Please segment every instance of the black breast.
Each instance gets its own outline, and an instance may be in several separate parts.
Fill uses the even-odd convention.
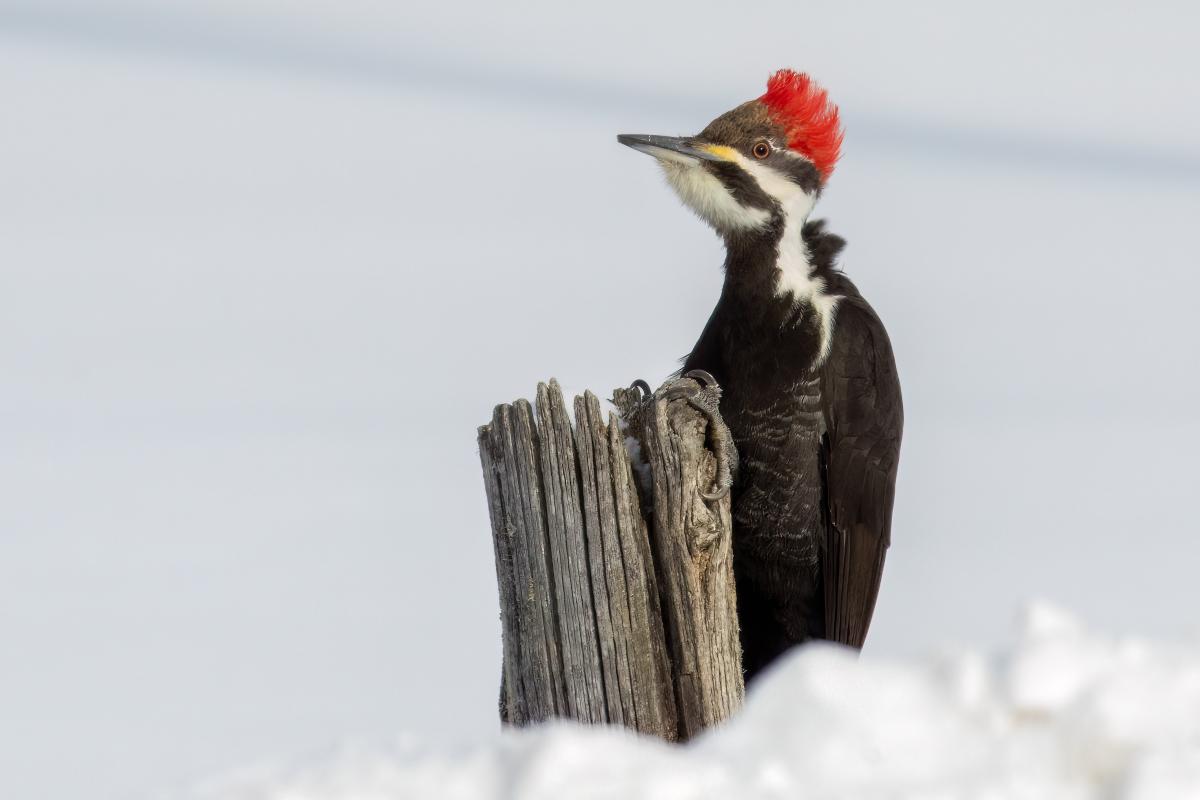
[[[733,489],[734,563],[746,669],[753,673],[794,643],[824,635],[824,606],[821,565],[825,526],[822,448],[825,426],[818,359],[822,349],[822,323],[811,303],[775,296],[774,249],[766,255],[749,247],[740,251],[731,247],[723,294],[684,369],[708,369],[723,387],[721,410],[740,454],[740,469]],[[822,232],[818,224],[804,230],[819,278],[825,279],[841,241]]]
[[[770,321],[771,329],[763,330],[760,324],[729,331],[725,339],[722,414],[731,431],[740,456],[740,472],[734,490],[735,549],[743,559],[782,561],[794,568],[817,563],[821,528],[821,501],[820,446],[824,428],[819,371],[812,369],[819,350],[819,326],[811,307],[806,303],[779,316],[784,322]]]

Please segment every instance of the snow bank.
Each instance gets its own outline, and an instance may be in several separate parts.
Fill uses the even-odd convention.
[[[862,659],[829,644],[801,648],[760,681],[738,718],[688,746],[674,747],[614,730],[590,729],[564,723],[500,735],[484,747],[462,752],[435,751],[406,740],[387,752],[351,748],[312,767],[250,771],[212,782],[192,795],[203,800],[380,800],[398,798],[649,798],[664,800],[692,798],[1031,798],[1129,800],[1200,797],[1200,648],[1111,638],[1092,633],[1058,609],[1040,604],[1027,610],[1020,638],[1009,654],[995,660],[969,652],[908,662]]]

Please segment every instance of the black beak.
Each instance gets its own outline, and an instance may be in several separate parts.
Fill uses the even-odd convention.
[[[680,156],[692,159],[716,161],[721,159],[706,150],[699,148],[695,140],[684,137],[676,137],[652,135],[621,134],[617,136],[618,142],[641,152],[669,160],[683,160]]]

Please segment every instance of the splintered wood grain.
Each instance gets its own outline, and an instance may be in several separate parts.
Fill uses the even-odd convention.
[[[506,684],[518,679],[522,685],[516,692],[526,703],[522,716],[526,722],[538,722],[566,712],[562,665],[559,648],[554,594],[550,576],[550,560],[537,455],[537,440],[530,403],[523,400],[496,408],[491,429],[494,463],[502,465],[501,496],[505,513],[505,529],[511,528],[512,587],[519,620],[517,628],[517,671]]]
[[[661,388],[652,403],[645,403],[639,414],[642,447],[652,472],[653,522],[652,539],[672,665],[681,739],[687,739],[727,718],[742,705],[744,690],[732,560],[732,529],[728,496],[716,502],[705,501],[701,495],[713,482],[716,458],[705,448],[706,418],[683,399],[665,400]]]
[[[539,448],[548,536],[551,550],[566,696],[571,717],[584,722],[603,722],[607,720],[595,608],[593,602],[574,437],[560,387],[553,379],[549,385],[540,383],[537,390]]]
[[[478,430],[478,443],[492,529],[502,624],[502,678],[500,702],[501,721],[506,724],[521,726],[528,722],[525,715],[527,707],[523,682],[512,678],[520,675],[519,653],[520,617],[517,599],[512,550],[513,546],[514,524],[510,510],[505,508],[502,483],[503,457],[496,450],[492,435],[493,425],[483,425]]]
[[[723,719],[740,705],[743,691],[732,575],[728,500],[707,504],[699,495],[713,481],[713,456],[704,448],[706,419],[684,401],[642,400],[639,391],[617,390],[613,396],[623,416],[603,415],[597,398],[590,392],[573,400],[573,425],[557,382],[538,385],[536,415],[527,400],[497,407],[478,437],[494,545],[503,638],[501,719],[520,726],[560,715],[591,723],[616,723],[669,740],[688,738]],[[627,438],[638,439],[646,464],[632,463]],[[652,503],[652,526],[643,510]]]
[[[616,511],[612,492],[609,462],[603,423],[599,421],[599,405],[594,416],[589,406],[596,399],[589,393],[583,397],[574,397],[575,442],[579,463],[580,488],[592,594],[608,718],[610,722],[637,727],[628,659],[628,642],[629,618],[624,577],[616,531]]]
[[[637,729],[673,741],[678,738],[677,711],[654,562],[646,522],[641,511],[636,480],[619,420],[610,413],[608,424],[608,449],[617,526],[617,539],[629,618],[627,657],[630,671]],[[617,572],[617,560],[614,556],[606,562],[610,571]]]
[[[589,391],[574,400],[575,426],[594,599],[610,720],[640,731],[673,740],[676,735],[674,700],[646,527],[639,506],[619,421],[611,415],[606,423],[597,397]]]

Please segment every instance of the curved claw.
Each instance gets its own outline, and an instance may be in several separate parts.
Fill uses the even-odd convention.
[[[643,401],[652,396],[653,392],[647,382],[642,379],[636,379],[631,383],[629,388],[631,389],[638,388],[642,393],[642,399]]]
[[[716,502],[728,495],[733,482],[733,476],[738,467],[738,456],[729,430],[719,413],[720,387],[711,374],[703,370],[692,370],[681,376],[699,383],[699,388],[686,385],[669,386],[661,396],[667,400],[684,399],[707,418],[717,467],[713,488],[710,492],[700,492],[701,497],[708,502]]]
[[[737,452],[732,443],[725,423],[719,419],[710,419],[712,426],[711,431],[716,461],[716,474],[714,478],[714,489],[708,493],[701,492],[701,496],[707,501],[712,502],[718,501],[728,495],[734,481],[733,474],[738,466]]]

